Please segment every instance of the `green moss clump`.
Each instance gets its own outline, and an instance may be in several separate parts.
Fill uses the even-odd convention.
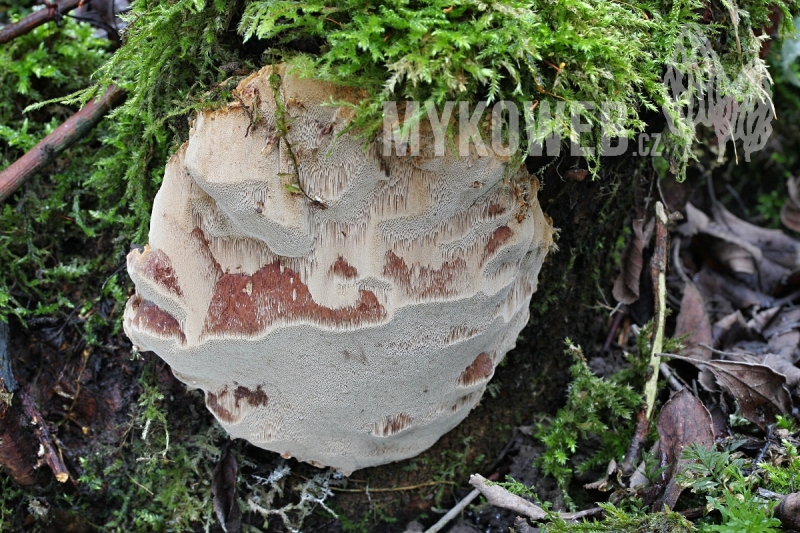
[[[375,5],[354,0],[323,1],[259,0],[248,3],[239,27],[245,38],[268,39],[283,46],[269,51],[269,58],[290,61],[302,75],[367,89],[370,97],[360,106],[354,126],[370,137],[382,129],[383,103],[395,100],[433,101],[440,109],[446,101],[511,101],[523,112],[538,104],[565,105],[566,115],[547,118],[526,134],[539,142],[552,134],[574,140],[577,134],[567,116],[577,112],[590,127],[589,144],[599,151],[605,117],[615,135],[629,137],[646,126],[641,117],[648,110],[663,109],[679,129],[666,137],[674,168],[681,176],[696,138],[693,126],[680,118],[684,103],[670,95],[662,80],[665,69],[677,55],[686,28],[713,39],[719,55],[709,59],[696,47],[690,48],[684,69],[698,62],[735,80],[751,64],[750,81],[738,85],[726,82],[721,90],[739,100],[761,97],[761,79],[767,77],[764,63],[759,58],[760,42],[753,34],[766,24],[773,2],[749,0],[742,5],[726,1],[709,9],[720,14],[721,23],[699,26],[700,14],[710,6],[694,0],[623,2],[600,0],[517,0],[509,1],[453,0],[392,0]],[[294,43],[304,39],[321,43],[320,54],[298,54],[290,51]],[[606,101],[624,106],[625,112],[613,119],[600,105]],[[775,5],[784,13],[784,28],[790,28],[789,3],[779,0]],[[598,168],[599,156],[587,156],[594,172]],[[595,103],[595,108],[585,108],[583,102]]]
[[[568,491],[573,469],[570,459],[576,452],[580,442],[590,438],[598,438],[597,452],[577,467],[578,472],[585,472],[593,468],[607,464],[613,459],[618,461],[624,454],[634,430],[635,422],[633,415],[642,402],[642,398],[630,385],[596,376],[587,365],[581,349],[567,340],[567,355],[576,361],[570,369],[573,380],[569,387],[566,405],[560,409],[550,425],[546,426],[540,425],[535,436],[545,445],[546,450],[537,463],[543,473],[554,477],[568,502],[570,502]]]

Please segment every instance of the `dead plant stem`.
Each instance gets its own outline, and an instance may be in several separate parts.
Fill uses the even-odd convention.
[[[648,421],[652,419],[657,391],[657,384],[659,375],[660,357],[663,347],[666,312],[666,272],[667,242],[667,228],[668,220],[661,201],[655,203],[656,219],[656,243],[651,272],[653,279],[653,285],[656,289],[656,301],[655,328],[650,357],[650,376],[644,388],[646,409],[646,417]]]

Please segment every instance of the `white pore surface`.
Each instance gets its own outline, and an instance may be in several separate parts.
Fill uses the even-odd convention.
[[[506,163],[497,157],[418,157],[382,156],[380,142],[365,150],[363,140],[339,132],[348,125],[348,109],[320,105],[333,99],[357,102],[360,96],[352,90],[287,76],[281,68],[281,94],[291,126],[286,140],[276,136],[276,108],[267,68],[243,81],[237,90],[241,100],[224,109],[198,114],[188,142],[170,159],[153,211],[148,247],[128,255],[128,268],[138,290],[125,309],[125,330],[139,350],[152,350],[169,363],[180,380],[205,392],[207,405],[232,437],[243,438],[260,447],[346,472],[408,458],[420,453],[463,420],[479,400],[496,366],[513,346],[529,315],[528,308],[542,262],[552,245],[552,228],[536,201],[538,182],[523,169],[506,178]],[[301,187],[326,208],[288,191],[284,184],[297,182],[287,141],[296,156]]]

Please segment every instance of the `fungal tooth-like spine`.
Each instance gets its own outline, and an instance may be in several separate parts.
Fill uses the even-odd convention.
[[[199,112],[189,139],[170,160],[154,206],[148,247],[130,252],[127,265],[138,290],[126,306],[124,328],[136,346],[156,352],[172,366],[178,379],[204,391],[208,408],[231,435],[278,453],[347,472],[417,455],[460,422],[477,403],[491,376],[527,321],[528,307],[540,267],[552,243],[552,228],[536,201],[538,181],[523,168],[509,173],[504,161],[489,157],[428,156],[433,144],[431,132],[422,130],[422,157],[382,156],[379,145],[364,148],[363,140],[341,132],[350,117],[348,108],[323,105],[331,100],[358,103],[364,96],[359,91],[288,76],[280,66],[282,99],[303,104],[288,106],[292,126],[286,138],[276,138],[276,106],[266,68],[242,81],[237,91],[244,107],[260,106],[256,114],[240,106]],[[286,189],[298,181],[310,198]],[[289,163],[289,144],[298,160],[297,174]]]

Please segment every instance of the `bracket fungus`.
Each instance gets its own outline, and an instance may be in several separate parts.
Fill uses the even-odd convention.
[[[502,157],[473,157],[382,156],[377,141],[365,148],[363,140],[342,132],[353,114],[351,108],[323,105],[331,100],[359,102],[359,91],[287,75],[279,65],[280,91],[274,94],[268,67],[240,82],[236,101],[225,108],[198,113],[187,141],[169,161],[153,210],[148,245],[128,254],[128,270],[137,288],[126,307],[123,326],[137,349],[157,352],[186,385],[204,390],[206,404],[230,435],[289,457],[347,472],[415,456],[462,421],[478,402],[497,365],[512,347],[529,316],[528,307],[544,257],[552,246],[552,226],[537,202],[538,181],[523,168],[509,178]],[[279,135],[281,112],[291,125],[285,135]]]

